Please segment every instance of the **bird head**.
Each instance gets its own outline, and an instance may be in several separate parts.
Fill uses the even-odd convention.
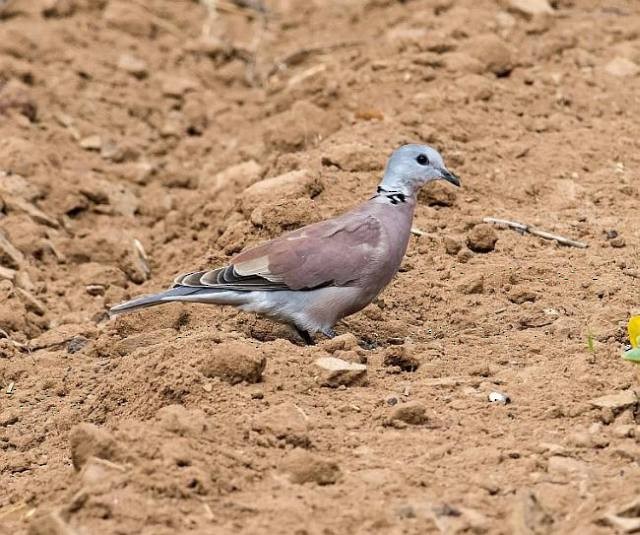
[[[408,144],[400,147],[394,151],[388,161],[384,176],[380,186],[388,191],[398,191],[408,195],[414,195],[426,183],[436,180],[445,180],[458,187],[460,186],[460,180],[456,175],[447,169],[439,152],[428,145]]]

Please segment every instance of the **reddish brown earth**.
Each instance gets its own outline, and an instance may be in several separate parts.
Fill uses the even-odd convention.
[[[272,1],[266,14],[221,0],[216,13],[188,0],[3,0],[0,13],[0,532],[13,534],[236,533],[352,534],[357,533],[610,533],[637,522],[638,508],[623,512],[640,487],[640,443],[636,369],[620,358],[627,318],[639,309],[640,7],[636,0],[555,0],[551,13],[532,16],[513,8],[517,0],[434,0]],[[412,237],[402,271],[376,302],[338,327],[342,337],[305,348],[288,328],[228,308],[171,305],[108,321],[105,309],[127,298],[165,288],[179,272],[220,265],[245,247],[344,210],[372,194],[390,151],[407,141],[433,143],[464,182],[461,191],[437,183],[422,193],[414,224],[425,233]],[[506,229],[479,227],[486,215],[522,221],[589,244],[587,249],[571,248]],[[350,385],[329,388],[314,360],[331,355],[367,365],[366,378],[356,372],[341,379]],[[489,403],[492,390],[509,394],[510,405]],[[255,183],[293,171],[278,187]],[[133,240],[139,240],[148,256],[149,274]],[[490,252],[475,252],[478,241],[488,241]]]

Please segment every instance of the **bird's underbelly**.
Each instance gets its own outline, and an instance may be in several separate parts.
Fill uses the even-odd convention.
[[[332,328],[337,321],[366,307],[376,295],[357,287],[328,287],[320,289],[307,291],[275,291],[255,292],[252,301],[240,306],[242,310],[258,313],[279,321],[294,324],[300,328],[311,332],[324,331]]]

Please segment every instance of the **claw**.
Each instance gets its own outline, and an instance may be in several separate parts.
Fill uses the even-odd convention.
[[[327,338],[331,339],[337,336],[337,334],[333,329],[329,328],[322,331],[322,332]]]
[[[298,334],[302,339],[306,345],[315,345],[315,342],[311,336],[308,331],[304,330],[301,329],[296,326],[294,326],[295,329]]]

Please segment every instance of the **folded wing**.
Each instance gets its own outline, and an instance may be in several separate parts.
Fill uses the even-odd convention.
[[[209,271],[202,271],[182,275],[176,279],[175,286],[223,289],[242,291],[261,290],[309,290],[329,286],[340,286],[357,285],[362,276],[375,268],[375,260],[381,253],[382,230],[380,221],[372,215],[350,213],[338,218],[314,224],[286,234],[273,240],[241,253],[234,258],[229,266]]]

